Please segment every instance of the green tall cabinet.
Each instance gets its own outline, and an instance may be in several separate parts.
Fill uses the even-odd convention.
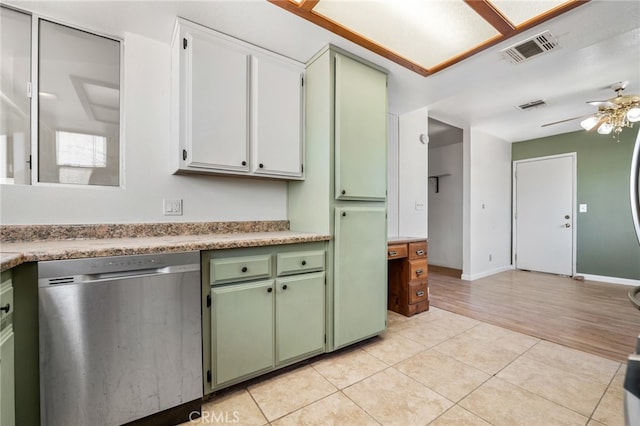
[[[386,330],[387,264],[386,259],[387,75],[382,69],[334,46],[328,46],[308,62],[305,75],[305,182],[289,182],[288,211],[291,229],[295,231],[317,232],[330,234],[334,237],[328,246],[327,261],[326,316],[327,352],[379,334]]]

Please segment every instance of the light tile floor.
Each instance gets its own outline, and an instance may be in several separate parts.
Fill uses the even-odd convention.
[[[624,424],[622,386],[626,365],[432,307],[429,311],[408,318],[389,311],[388,330],[384,335],[331,354],[326,354],[300,366],[262,380],[221,392],[203,406],[203,418],[184,425],[227,423],[246,425],[432,425],[436,426],[493,425],[543,425],[548,426],[561,425],[616,426]]]

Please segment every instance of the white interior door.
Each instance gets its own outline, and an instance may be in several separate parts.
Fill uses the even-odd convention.
[[[514,212],[515,268],[566,275],[574,275],[574,233],[575,153],[566,155],[519,161],[514,162]]]

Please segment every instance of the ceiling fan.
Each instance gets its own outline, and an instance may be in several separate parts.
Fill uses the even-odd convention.
[[[588,101],[589,104],[598,107],[598,111],[592,114],[584,115],[554,122],[541,125],[544,127],[578,119],[583,119],[580,124],[582,128],[590,132],[596,131],[600,134],[610,134],[614,132],[615,136],[619,136],[624,127],[632,128],[634,123],[640,121],[640,95],[623,95],[622,93],[628,84],[628,81],[612,84],[611,89],[616,92],[616,96],[607,100],[595,101]]]

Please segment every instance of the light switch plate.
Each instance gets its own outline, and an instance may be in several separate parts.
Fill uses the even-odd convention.
[[[175,215],[178,216],[182,215],[182,199],[163,199],[163,214],[169,216]]]
[[[580,213],[584,213],[587,212],[587,204],[579,204],[579,211]]]

